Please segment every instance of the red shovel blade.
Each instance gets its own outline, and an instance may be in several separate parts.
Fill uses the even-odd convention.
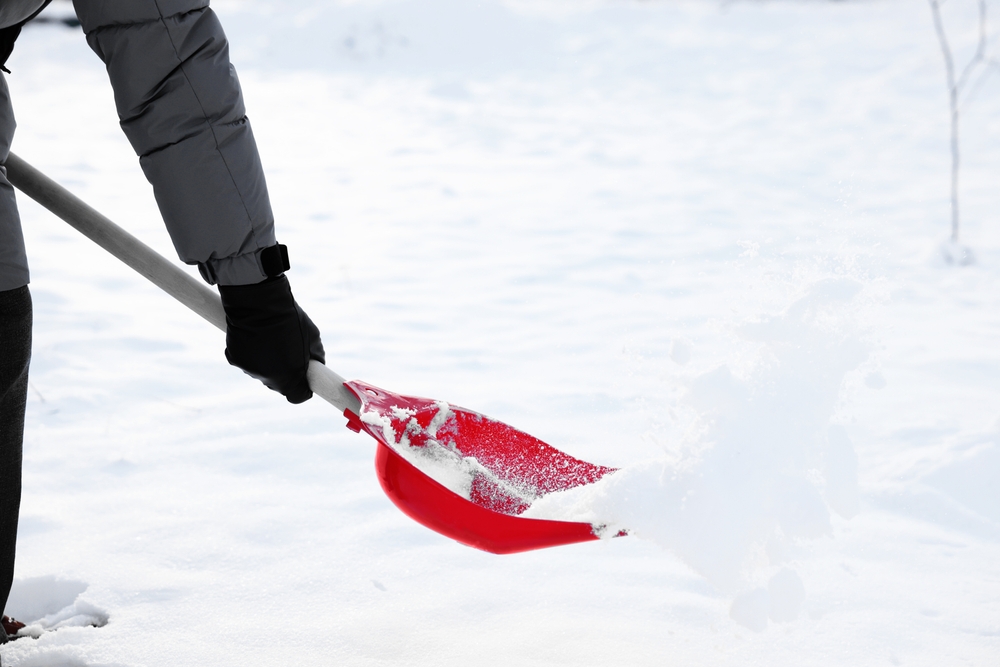
[[[359,381],[345,383],[361,401],[361,416],[345,410],[349,429],[366,431],[379,442],[375,464],[382,488],[395,505],[417,522],[459,542],[492,553],[507,554],[597,539],[594,525],[583,523],[524,518],[519,516],[534,500],[546,494],[596,482],[616,469],[584,463],[521,431],[481,414],[440,401],[399,395]]]

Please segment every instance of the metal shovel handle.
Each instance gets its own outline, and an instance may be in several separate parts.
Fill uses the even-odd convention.
[[[138,239],[13,153],[9,153],[5,166],[9,182],[29,197],[50,211],[222,331],[226,332],[226,318],[219,295],[175,265]],[[360,403],[354,394],[344,386],[344,378],[313,359],[309,365],[307,375],[311,390],[342,411],[349,408],[356,413],[360,410]]]

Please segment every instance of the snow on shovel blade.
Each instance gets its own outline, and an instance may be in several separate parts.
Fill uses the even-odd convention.
[[[395,505],[415,521],[461,543],[496,554],[507,554],[597,539],[596,528],[590,524],[518,517],[534,500],[546,494],[596,482],[617,469],[594,465],[574,458],[525,433],[481,414],[440,401],[399,395],[359,381],[345,382],[361,402],[360,416],[347,409],[348,427],[356,431],[364,430],[377,440],[376,468],[382,488]]]

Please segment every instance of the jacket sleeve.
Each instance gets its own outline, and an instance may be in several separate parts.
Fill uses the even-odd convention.
[[[239,81],[229,60],[227,38],[207,0],[73,0],[89,44],[107,66],[121,126],[137,154],[181,261],[197,265],[209,284],[237,285],[257,283],[266,277],[260,262],[260,250],[275,244],[273,217],[257,148],[245,110]]]

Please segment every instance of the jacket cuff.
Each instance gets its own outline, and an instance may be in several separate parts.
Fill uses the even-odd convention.
[[[209,285],[219,284],[228,286],[245,285],[260,283],[268,277],[265,273],[260,261],[260,251],[251,253],[226,258],[212,259],[198,265],[199,272]]]

